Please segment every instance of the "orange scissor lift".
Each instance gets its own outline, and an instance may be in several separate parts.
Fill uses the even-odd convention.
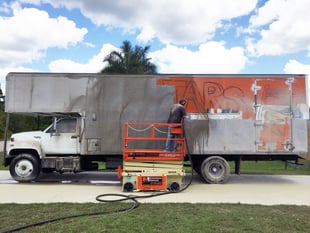
[[[123,191],[127,192],[136,191],[156,190],[161,191],[167,190],[174,191],[178,191],[180,190],[185,173],[183,167],[183,162],[186,152],[185,140],[183,132],[183,126],[180,124],[156,123],[130,123],[124,123],[123,162],[123,167],[119,171],[119,175],[123,182]],[[175,142],[177,144],[176,151],[164,151],[166,140],[172,140],[172,146]],[[167,129],[170,129],[172,134],[175,134],[179,137],[168,139],[167,136]]]

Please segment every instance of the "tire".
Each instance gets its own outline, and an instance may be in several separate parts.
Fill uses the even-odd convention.
[[[132,183],[130,182],[128,182],[124,184],[123,188],[123,192],[132,192],[134,187]]]
[[[229,178],[230,173],[230,169],[229,165],[225,159],[221,157],[217,156],[212,156],[207,158],[202,162],[200,172],[201,170],[201,175],[205,182],[211,184],[217,184],[226,183]]]
[[[11,162],[10,167],[10,173],[13,178],[17,181],[22,182],[29,182],[33,181],[37,179],[40,173],[40,163],[38,159],[34,156],[30,154],[24,153],[25,154],[20,154],[15,157]]]
[[[172,182],[169,187],[170,192],[179,192],[180,190],[180,184],[176,182]]]

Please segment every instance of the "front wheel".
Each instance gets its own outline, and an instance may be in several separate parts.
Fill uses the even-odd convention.
[[[202,162],[200,172],[201,170],[201,175],[202,177],[206,182],[211,184],[226,183],[229,177],[230,173],[230,169],[229,165],[225,159],[221,157],[217,156],[212,156],[207,158]]]
[[[17,181],[22,182],[28,182],[33,181],[38,178],[38,177],[40,173],[40,164],[37,158],[33,155],[24,153],[25,154],[20,154],[15,157],[11,162],[10,167],[10,173],[13,178]]]

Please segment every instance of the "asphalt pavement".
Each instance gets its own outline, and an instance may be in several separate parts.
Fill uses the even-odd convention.
[[[243,175],[232,175],[227,184],[205,184],[198,175],[194,175],[192,183],[185,191],[157,197],[142,199],[138,200],[143,203],[235,203],[250,204],[273,205],[305,205],[310,206],[310,176],[298,175],[265,175],[261,174],[255,175]],[[19,183],[12,179],[8,171],[0,171],[0,203],[46,203],[61,202],[84,203],[91,202],[96,203],[96,196],[103,194],[124,194],[144,196],[154,192],[145,192],[123,193],[121,185],[114,172],[84,172],[77,174],[59,174],[55,173],[41,176],[37,182],[29,183]],[[188,173],[185,180],[185,183],[189,182],[191,177]]]

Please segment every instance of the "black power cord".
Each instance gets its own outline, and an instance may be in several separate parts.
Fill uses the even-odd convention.
[[[129,211],[134,209],[138,207],[140,204],[137,200],[128,198],[124,198],[123,200],[118,200],[118,202],[123,202],[121,201],[129,200],[133,201],[133,205],[130,206],[130,207],[107,211],[102,211],[87,213],[78,214],[74,215],[70,215],[62,217],[51,219],[44,221],[39,222],[27,225],[22,226],[17,228],[11,229],[7,231],[1,232],[4,233],[8,233],[15,232],[29,228],[46,224],[54,222],[61,221],[66,219],[70,219],[74,218],[92,216],[101,215],[105,215],[115,213],[119,213]],[[113,194],[116,195],[125,197],[127,195],[117,194]],[[109,201],[112,202],[114,201]]]
[[[126,212],[137,208],[141,205],[138,199],[142,199],[156,197],[171,194],[179,193],[185,191],[191,184],[193,180],[193,162],[190,154],[188,148],[188,143],[186,139],[185,132],[184,130],[184,134],[187,151],[187,155],[189,159],[191,167],[191,174],[190,181],[181,189],[177,191],[171,191],[155,193],[147,195],[136,195],[114,194],[102,194],[97,196],[96,199],[99,202],[111,203],[120,202],[130,201],[133,203],[130,207],[107,211],[102,211],[72,215],[51,219],[19,227],[2,232],[3,233],[10,233],[20,231],[29,228],[39,226],[46,224],[73,218],[92,216],[103,215],[109,215],[107,214]],[[120,197],[115,199],[114,197]],[[108,199],[112,197],[112,199]]]

